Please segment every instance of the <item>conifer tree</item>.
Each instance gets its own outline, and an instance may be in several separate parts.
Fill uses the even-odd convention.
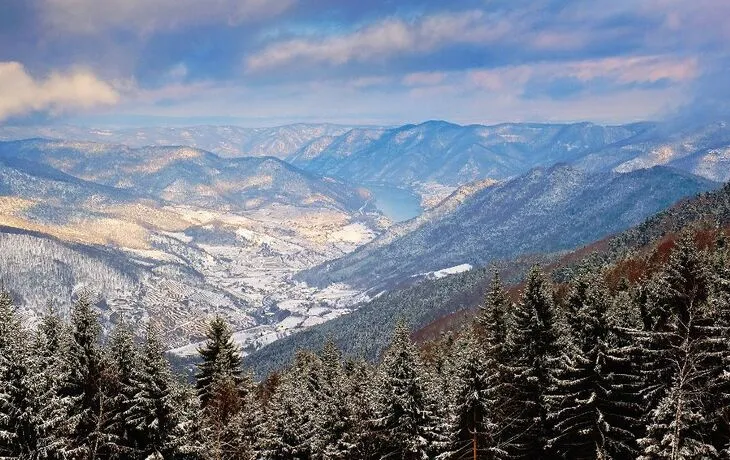
[[[504,348],[507,336],[506,317],[511,304],[507,298],[501,279],[499,272],[495,269],[490,288],[484,305],[480,307],[480,312],[477,318],[477,323],[482,330],[487,358],[491,361],[498,363],[503,361]]]
[[[717,452],[709,441],[708,425],[710,417],[701,397],[709,388],[713,371],[712,329],[708,322],[709,273],[706,260],[696,248],[690,234],[685,234],[676,244],[666,268],[654,278],[647,300],[647,309],[653,321],[653,329],[638,336],[645,344],[643,357],[646,376],[644,393],[648,411],[645,418],[647,426],[646,436],[639,441],[645,459],[671,458],[700,458]]]
[[[320,355],[321,365],[321,389],[317,397],[316,428],[318,433],[315,438],[318,443],[314,448],[317,457],[335,460],[351,458],[355,447],[353,430],[355,422],[352,408],[348,403],[346,395],[345,378],[341,354],[334,342],[330,339],[325,344]]]
[[[281,460],[293,458],[304,459],[314,458],[314,446],[321,445],[317,438],[317,421],[315,415],[317,408],[316,395],[321,391],[321,359],[311,352],[298,351],[292,367],[282,374],[280,383],[270,400],[267,415],[267,420],[261,440],[261,448],[264,458],[272,460]]]
[[[198,366],[198,371],[196,375],[196,388],[203,407],[207,406],[213,395],[213,387],[217,381],[228,379],[232,380],[234,386],[239,384],[242,373],[240,351],[233,341],[230,327],[220,316],[216,316],[211,322],[206,333],[207,340],[204,346],[198,350],[202,361]]]
[[[485,305],[481,308],[477,321],[481,334],[477,336],[484,350],[485,367],[487,375],[485,379],[488,386],[485,392],[487,408],[493,428],[492,436],[495,447],[500,447],[504,443],[502,428],[510,422],[505,419],[505,409],[508,405],[508,399],[506,381],[506,373],[507,357],[505,351],[507,336],[507,316],[511,309],[511,303],[508,299],[498,271],[494,270],[491,286],[486,299]]]
[[[524,290],[518,303],[514,308],[507,340],[507,352],[509,360],[506,370],[509,374],[508,389],[509,398],[506,417],[509,421],[509,426],[506,430],[506,449],[511,457],[532,458],[545,458],[549,456],[548,442],[550,435],[547,420],[549,409],[547,396],[554,382],[554,371],[556,367],[557,343],[558,338],[555,326],[555,315],[551,291],[538,267],[533,267],[529,272]]]
[[[717,458],[718,454],[704,430],[706,418],[701,402],[705,387],[706,373],[701,362],[703,353],[698,347],[700,343],[692,341],[691,337],[685,336],[683,341],[676,351],[671,360],[676,371],[673,376],[672,386],[660,401],[657,407],[651,411],[646,437],[638,441],[643,450],[643,455],[638,458],[641,460],[650,460],[665,459],[672,460]]]
[[[42,425],[37,404],[37,387],[33,385],[30,348],[27,332],[22,328],[11,298],[8,292],[1,290],[0,295],[0,456],[10,458],[29,458],[37,452],[39,440],[42,436]]]
[[[726,236],[721,231],[716,242],[716,247],[712,270],[710,295],[708,299],[711,318],[711,324],[706,328],[709,333],[713,352],[708,389],[705,393],[704,404],[710,414],[709,424],[711,429],[713,447],[723,456],[730,457],[730,256],[729,249]]]
[[[376,390],[374,378],[375,370],[371,364],[361,359],[348,361],[345,365],[345,403],[349,407],[348,412],[353,417],[352,440],[353,444],[350,458],[356,458],[367,459],[376,458],[377,450],[377,431],[372,423],[375,419],[375,398]]]
[[[158,456],[162,458],[170,458],[175,451],[176,446],[175,431],[180,421],[175,402],[174,383],[169,364],[165,358],[161,341],[155,328],[150,323],[147,330],[147,335],[141,359],[142,369],[135,376],[133,382],[135,392],[129,408],[126,412],[126,418],[129,426],[134,427],[132,433],[135,440],[135,446],[142,458]]]
[[[99,457],[109,445],[111,438],[107,430],[113,414],[109,389],[111,377],[109,370],[113,368],[105,361],[100,342],[101,328],[90,298],[85,292],[78,299],[73,306],[71,321],[72,325],[72,338],[69,349],[69,374],[63,395],[78,399],[69,415],[75,426],[72,442],[72,454],[74,458],[87,459],[94,459]]]
[[[65,392],[70,372],[68,359],[71,339],[68,327],[62,321],[54,309],[50,306],[48,311],[44,314],[38,327],[34,348],[37,357],[33,371],[35,378],[33,386],[37,388],[38,400],[43,427],[43,434],[38,443],[38,459],[58,460],[70,458],[72,435],[75,431],[75,419],[70,415],[80,398],[69,395]]]
[[[380,369],[378,385],[376,426],[381,434],[382,450],[381,455],[385,458],[399,458],[405,460],[419,460],[429,458],[443,441],[440,437],[444,422],[439,416],[433,399],[429,381],[415,346],[411,341],[408,328],[401,322],[396,327],[391,345],[385,355]]]
[[[179,421],[173,432],[175,442],[174,451],[172,458],[179,460],[201,460],[205,458],[204,443],[204,438],[205,432],[204,427],[205,421],[201,414],[202,412],[196,390],[194,387],[183,382],[175,382],[172,393],[172,397]]]
[[[642,308],[645,312],[645,333],[636,335],[642,343],[644,356],[642,357],[645,386],[643,394],[648,412],[656,407],[666,394],[667,389],[671,387],[676,370],[676,362],[672,356],[688,333],[687,326],[691,317],[707,300],[709,293],[709,282],[706,262],[694,244],[691,234],[686,233],[678,241],[665,268],[648,282]]]
[[[141,360],[132,332],[123,320],[114,330],[111,335],[108,346],[109,361],[113,364],[113,375],[112,386],[109,401],[110,419],[108,431],[109,435],[108,448],[112,456],[118,458],[130,458],[136,455],[139,441],[135,436],[136,423],[129,416],[129,411],[133,406],[135,396],[137,392],[136,384],[141,370]]]
[[[245,374],[241,382],[238,387],[239,391],[241,404],[240,409],[233,417],[229,423],[229,427],[232,450],[232,458],[239,460],[252,460],[258,457],[258,440],[260,436],[260,431],[262,427],[262,413],[260,405],[256,395],[256,389],[253,377],[249,374]]]
[[[491,409],[496,406],[490,396],[494,387],[489,379],[490,375],[485,350],[477,338],[475,331],[465,331],[457,342],[457,367],[455,373],[452,377],[455,388],[452,420],[450,429],[451,435],[451,453],[449,458],[458,459],[471,459],[475,457],[486,459],[499,458],[507,453],[497,447],[495,439],[497,427],[492,417]]]
[[[549,418],[554,427],[554,436],[551,442],[554,451],[564,458],[632,458],[636,456],[635,428],[641,415],[641,407],[636,400],[640,387],[639,377],[631,369],[631,348],[622,346],[608,315],[610,304],[609,294],[601,279],[595,276],[583,275],[574,282],[567,304],[567,321],[570,326],[571,334],[558,371],[554,390],[550,397],[554,407]]]

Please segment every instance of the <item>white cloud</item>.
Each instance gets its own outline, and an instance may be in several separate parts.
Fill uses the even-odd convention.
[[[29,74],[21,63],[15,62],[0,62],[0,121],[12,116],[22,115],[39,111],[47,111],[53,114],[78,109],[87,109],[102,105],[111,105],[117,103],[119,99],[119,95],[115,89],[89,72],[81,70],[65,74],[54,72],[42,80],[35,79]]]
[[[252,55],[246,61],[247,70],[253,71],[282,66],[296,60],[306,60],[314,63],[343,64],[353,61],[366,62],[380,60],[405,53],[424,53],[455,44],[473,43],[486,44],[506,36],[511,29],[506,21],[492,19],[479,10],[466,12],[433,14],[412,22],[391,18],[383,20],[347,34],[318,39],[303,38],[275,43]]]
[[[162,29],[167,30],[203,24],[224,24],[235,25],[277,15],[288,9],[297,0],[41,0],[43,16],[47,25],[55,30],[83,34],[103,32],[110,28],[138,31],[144,33]]]

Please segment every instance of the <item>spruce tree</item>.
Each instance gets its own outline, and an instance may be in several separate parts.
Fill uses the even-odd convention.
[[[721,233],[717,237],[715,253],[713,260],[710,295],[708,299],[712,323],[707,329],[712,343],[713,354],[708,389],[705,394],[704,404],[710,414],[709,424],[711,428],[713,445],[721,456],[730,457],[730,259],[725,234]]]
[[[666,394],[667,389],[671,387],[676,370],[676,362],[671,358],[688,332],[687,328],[690,318],[707,300],[709,293],[709,280],[706,262],[695,246],[690,233],[684,233],[672,251],[668,265],[648,282],[642,304],[645,327],[644,333],[636,335],[642,344],[644,356],[642,357],[645,386],[643,393],[647,412],[656,407]]]
[[[704,429],[706,414],[701,403],[705,387],[706,372],[703,370],[701,345],[686,335],[671,360],[675,369],[672,385],[656,407],[651,412],[646,437],[638,441],[643,450],[643,455],[638,458],[641,460],[651,460],[664,459],[673,460],[718,458],[718,453]]]
[[[175,449],[172,458],[179,460],[201,460],[205,458],[204,443],[204,427],[205,421],[201,414],[200,402],[198,398],[194,387],[185,383],[175,382],[172,393],[172,398],[179,421],[173,432],[173,436],[175,441]]]
[[[132,458],[138,454],[137,450],[139,442],[135,435],[136,422],[130,419],[129,412],[133,405],[135,396],[137,392],[136,384],[141,370],[141,361],[133,334],[129,327],[122,321],[114,330],[111,335],[108,346],[109,361],[113,364],[113,386],[110,390],[109,409],[111,413],[108,431],[109,435],[108,449],[114,458]]]
[[[142,367],[141,371],[137,372],[132,383],[135,389],[129,409],[125,413],[128,422],[128,426],[133,427],[132,434],[135,441],[135,447],[141,458],[160,456],[164,458],[170,458],[175,451],[176,446],[175,431],[180,421],[175,402],[174,383],[169,364],[165,358],[163,347],[157,332],[153,325],[148,325],[147,334],[141,361]]]
[[[432,395],[431,383],[422,363],[415,345],[411,342],[408,328],[401,322],[396,327],[391,345],[385,355],[380,368],[378,384],[376,429],[381,433],[381,455],[385,458],[399,458],[403,460],[420,460],[430,457],[442,441],[439,436],[444,422],[439,416]]]
[[[245,374],[241,382],[238,387],[241,404],[240,409],[227,425],[229,425],[231,450],[232,458],[239,460],[254,460],[258,454],[258,441],[262,427],[262,412],[259,401],[256,394],[256,387],[251,374]]]
[[[113,416],[111,398],[109,391],[111,376],[109,372],[113,367],[105,360],[100,343],[101,329],[98,318],[89,296],[83,293],[74,304],[71,317],[72,331],[68,356],[69,362],[69,373],[65,389],[61,392],[64,396],[78,399],[69,415],[75,426],[72,442],[72,454],[74,458],[85,459],[98,458],[108,447],[113,438],[106,430]]]
[[[691,458],[711,455],[716,450],[708,440],[711,415],[703,403],[702,395],[708,390],[713,372],[712,318],[708,316],[709,310],[707,302],[710,290],[707,260],[695,246],[690,234],[685,234],[676,244],[666,268],[655,276],[648,296],[646,309],[652,321],[652,329],[637,336],[645,343],[643,360],[646,376],[644,394],[647,405],[646,415],[647,433],[639,442],[643,450],[643,459],[668,458]]]
[[[611,304],[608,292],[601,279],[597,276],[583,275],[574,282],[567,304],[567,321],[571,329],[570,337],[557,374],[556,383],[550,398],[554,406],[549,417],[553,426],[554,436],[551,441],[552,449],[564,458],[588,459],[593,458],[631,458],[637,455],[635,431],[641,415],[641,407],[636,400],[640,387],[639,377],[631,369],[632,351],[630,347],[622,346],[608,315]]]
[[[547,396],[554,383],[558,338],[555,326],[555,316],[551,290],[538,267],[533,267],[528,274],[524,290],[519,301],[514,309],[508,334],[506,351],[509,357],[508,364],[505,369],[509,374],[507,388],[509,398],[506,417],[509,424],[505,429],[506,449],[510,457],[521,458],[545,458],[550,455],[548,444],[550,433],[547,419],[549,408]]]
[[[40,439],[43,435],[42,424],[39,413],[37,388],[34,384],[31,349],[27,332],[22,328],[9,293],[2,291],[0,295],[0,456],[10,458],[29,458],[37,452]]]
[[[282,374],[280,383],[269,401],[267,419],[260,442],[264,458],[271,460],[281,460],[293,458],[302,459],[314,458],[315,447],[322,444],[318,437],[316,413],[317,407],[317,395],[321,389],[321,359],[311,352],[299,351],[296,355],[292,367]]]
[[[497,427],[493,419],[491,410],[496,406],[491,398],[491,393],[494,387],[489,379],[490,375],[485,350],[476,336],[476,331],[469,331],[464,332],[457,342],[457,363],[456,372],[452,377],[455,388],[453,409],[452,410],[450,458],[457,459],[471,459],[475,457],[486,459],[499,458],[507,453],[498,448],[495,439]]]
[[[492,434],[493,442],[500,450],[505,440],[503,436],[507,433],[500,429],[509,423],[505,416],[505,409],[508,405],[507,384],[507,373],[506,369],[507,359],[505,348],[507,336],[507,317],[511,310],[512,304],[507,297],[499,272],[495,270],[493,276],[491,285],[485,303],[481,308],[477,320],[477,324],[481,333],[477,336],[484,351],[485,366],[487,375],[485,379],[488,387],[485,391],[487,410],[494,429]]]
[[[375,371],[373,365],[361,359],[356,360],[349,360],[345,365],[345,403],[348,407],[348,412],[352,417],[353,423],[352,434],[353,432],[351,458],[360,458],[365,460],[375,458],[377,454],[377,431],[373,424],[375,417],[375,405],[376,385],[374,377]]]
[[[320,354],[321,365],[321,388],[317,396],[317,409],[315,422],[318,433],[316,437],[318,445],[313,446],[317,457],[335,460],[340,459],[344,460],[352,457],[355,446],[353,430],[355,422],[355,416],[347,400],[344,372],[341,353],[333,341],[329,339],[325,344]]]
[[[37,330],[34,351],[37,357],[33,372],[35,376],[34,386],[38,389],[38,400],[43,427],[43,434],[39,441],[37,455],[39,459],[58,460],[70,458],[70,454],[72,446],[72,435],[75,431],[75,418],[70,416],[73,412],[73,407],[79,402],[79,398],[66,393],[68,379],[70,374],[69,361],[68,361],[71,339],[70,332],[67,326],[59,317],[54,308],[50,307],[43,316]]]
[[[214,386],[218,380],[231,379],[235,387],[240,381],[242,373],[241,362],[242,358],[239,350],[232,338],[232,333],[229,326],[220,316],[216,316],[211,322],[206,333],[207,340],[204,346],[198,350],[201,359],[196,376],[196,388],[203,407],[207,406],[213,395]]]

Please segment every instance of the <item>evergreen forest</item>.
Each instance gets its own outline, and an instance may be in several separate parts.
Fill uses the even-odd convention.
[[[37,325],[26,325],[8,292],[0,294],[0,457],[4,459],[392,459],[730,459],[730,246],[723,231],[716,231],[709,242],[706,234],[685,231],[663,249],[667,255],[637,275],[616,277],[617,263],[599,268],[584,263],[571,271],[569,279],[557,281],[535,265],[521,285],[507,289],[496,272],[483,304],[471,323],[428,343],[415,343],[405,321],[394,329],[389,347],[375,363],[343,355],[332,340],[319,350],[299,350],[290,365],[258,382],[242,366],[242,356],[224,319],[211,320],[192,380],[173,372],[158,331],[151,322],[141,341],[131,325],[122,321],[109,333],[103,335],[94,301],[81,294],[67,319],[50,308]]]

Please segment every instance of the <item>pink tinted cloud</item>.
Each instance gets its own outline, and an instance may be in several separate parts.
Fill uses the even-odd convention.
[[[637,56],[635,57],[616,57],[568,63],[565,67],[565,74],[579,79],[583,81],[587,81],[599,78],[609,78],[621,83],[651,83],[666,79],[678,82],[687,82],[696,78],[700,72],[697,58],[678,58],[662,56]]]

